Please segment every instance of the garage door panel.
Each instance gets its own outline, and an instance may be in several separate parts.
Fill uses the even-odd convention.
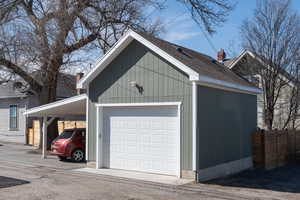
[[[103,113],[104,121],[104,151],[104,166],[112,168],[141,171],[173,175],[177,175],[178,165],[179,161],[178,148],[179,132],[177,124],[178,123],[177,106],[172,106],[168,107],[135,108],[104,109]]]

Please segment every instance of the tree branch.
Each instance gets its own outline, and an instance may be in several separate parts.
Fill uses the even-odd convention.
[[[96,34],[90,34],[88,37],[81,39],[76,43],[69,46],[66,45],[63,51],[64,54],[68,54],[79,49],[93,41],[96,40],[98,35]]]
[[[34,79],[26,72],[18,66],[10,61],[7,60],[3,58],[0,58],[0,65],[2,65],[11,70],[15,73],[19,75],[21,77],[30,85],[33,90],[37,92],[41,91],[42,87],[38,82]]]

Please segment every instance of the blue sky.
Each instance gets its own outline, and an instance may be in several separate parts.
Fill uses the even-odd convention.
[[[166,4],[167,8],[162,11],[156,11],[151,14],[156,17],[159,16],[165,25],[166,33],[162,35],[162,38],[169,41],[201,52],[216,58],[216,53],[207,40],[201,31],[201,30],[190,18],[189,14],[183,6],[174,0],[167,0]],[[242,50],[240,46],[240,27],[243,21],[244,20],[253,16],[253,13],[256,6],[256,0],[235,0],[236,6],[234,10],[230,14],[226,23],[216,29],[217,33],[209,37],[216,49],[224,48],[228,55],[228,57],[236,56],[236,54],[239,54]],[[294,9],[300,12],[300,0],[292,0],[292,5]]]

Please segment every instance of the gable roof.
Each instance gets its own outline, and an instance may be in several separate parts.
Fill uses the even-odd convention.
[[[77,95],[76,84],[77,84],[76,77],[75,75],[74,75],[61,72],[58,74],[57,83],[57,90],[56,88],[57,95],[57,99],[61,99],[66,98]],[[32,76],[39,82],[41,82],[43,78],[43,74],[39,71],[36,71],[32,73]]]
[[[13,98],[21,98],[26,97],[26,95],[18,90],[14,89],[14,85],[13,82],[10,82],[2,84],[0,86],[0,99]]]
[[[203,83],[209,86],[214,85],[216,86],[227,87],[253,93],[260,93],[260,90],[251,83],[236,74],[229,69],[212,58],[208,56],[187,48],[162,40],[144,33],[139,33],[129,30],[103,57],[89,73],[78,82],[77,88],[85,88],[113,59],[117,57],[122,50],[125,49],[132,40],[136,40],[156,53],[181,70],[186,73],[191,81],[194,81],[200,84]]]
[[[267,68],[271,68],[271,67],[264,58],[249,50],[244,50],[238,57],[227,60],[229,61],[224,62],[224,65],[228,67],[229,69],[234,70],[234,68],[244,57],[248,55],[252,58],[257,60],[261,65]],[[296,81],[294,77],[292,77],[290,73],[289,73],[284,69],[279,69],[279,74],[282,79],[285,80],[289,81],[290,86],[294,86],[294,84],[299,84],[298,81]]]

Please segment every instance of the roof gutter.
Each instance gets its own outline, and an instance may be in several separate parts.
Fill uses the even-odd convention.
[[[212,78],[206,76],[202,76],[200,75],[198,80],[195,82],[200,85],[221,89],[236,92],[245,93],[253,95],[257,95],[262,93],[262,90],[258,88],[245,86],[228,82]]]
[[[25,98],[28,96],[24,95],[22,96],[0,96],[0,99],[5,99],[18,98]]]

